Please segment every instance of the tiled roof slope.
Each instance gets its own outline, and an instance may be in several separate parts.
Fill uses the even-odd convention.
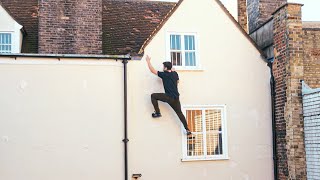
[[[103,53],[112,55],[113,54],[127,54],[136,55],[139,51],[144,42],[156,28],[169,11],[174,7],[175,3],[154,1],[146,1],[112,0],[103,0]]]
[[[0,4],[5,7],[6,10],[8,10],[10,15],[22,25],[27,33],[23,40],[22,51],[22,53],[37,53],[38,51],[38,0],[0,0]]]
[[[156,28],[161,21],[170,10],[174,7],[175,3],[154,1],[130,0],[102,0],[103,7],[103,17],[102,21],[103,27],[103,54],[127,54],[129,53],[133,55],[137,53],[144,42]],[[38,53],[38,26],[39,22],[38,9],[38,0],[0,0],[0,2],[19,23],[23,26],[27,33],[24,39],[22,50],[22,53]]]

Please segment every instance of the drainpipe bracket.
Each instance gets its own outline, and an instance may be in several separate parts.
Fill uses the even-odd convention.
[[[129,142],[129,139],[123,139],[122,141],[125,143]]]

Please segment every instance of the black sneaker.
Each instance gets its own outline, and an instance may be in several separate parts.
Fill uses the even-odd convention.
[[[192,132],[190,130],[186,130],[186,132],[187,136],[192,135]]]
[[[158,118],[162,116],[161,113],[157,113],[156,112],[152,113],[152,115],[153,118]]]

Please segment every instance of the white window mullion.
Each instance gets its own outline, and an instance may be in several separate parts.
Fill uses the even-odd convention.
[[[208,156],[207,155],[207,149],[206,134],[206,120],[205,113],[205,109],[202,109],[202,121],[203,125],[202,123],[203,129],[203,145],[204,157]]]
[[[185,67],[185,44],[184,40],[185,42],[184,38],[184,34],[181,34],[181,48],[182,58],[181,59],[182,63],[182,67]]]

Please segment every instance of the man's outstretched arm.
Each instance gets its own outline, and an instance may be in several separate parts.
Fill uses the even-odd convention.
[[[156,70],[155,70],[150,61],[151,61],[151,58],[147,55],[146,59],[148,66],[148,67],[151,72],[152,73],[156,75],[157,75],[158,71]]]

